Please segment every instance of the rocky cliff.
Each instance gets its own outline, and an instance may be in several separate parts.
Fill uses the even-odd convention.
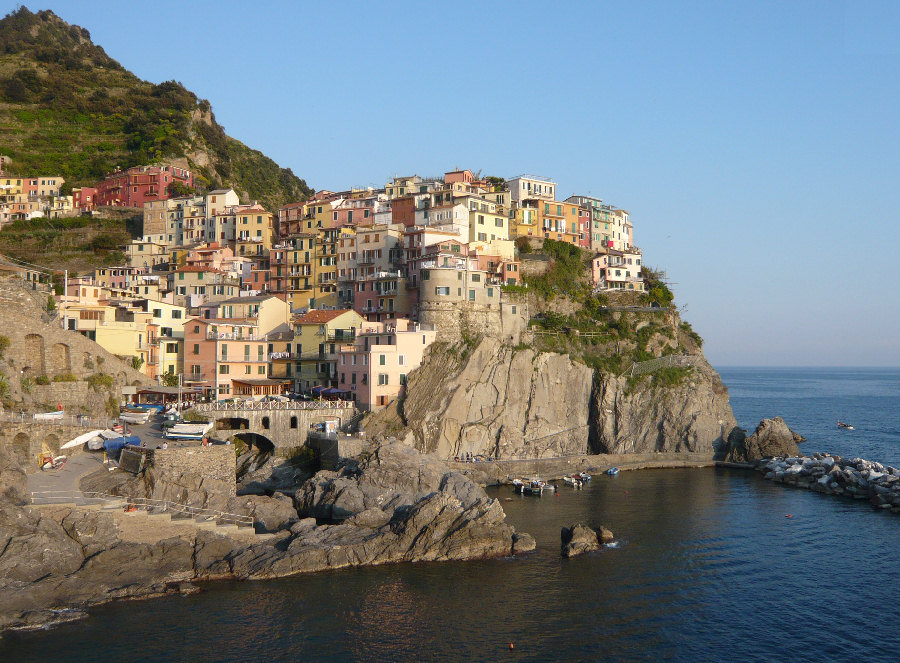
[[[448,458],[468,453],[489,455],[499,459],[540,458],[596,453],[698,452],[713,455],[736,426],[726,391],[718,375],[700,354],[677,360],[661,360],[659,369],[620,377],[588,367],[565,355],[506,345],[497,339],[483,338],[475,347],[434,345],[422,367],[411,374],[405,400],[369,418],[365,425],[370,435],[398,435],[417,448]]]

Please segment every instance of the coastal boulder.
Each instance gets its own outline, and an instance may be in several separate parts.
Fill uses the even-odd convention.
[[[563,557],[572,557],[599,549],[601,545],[597,532],[583,524],[576,524],[569,527],[563,527],[561,531],[561,553]]]
[[[734,429],[728,439],[728,449],[725,459],[731,462],[752,463],[764,458],[779,457],[791,457],[799,455],[798,443],[805,441],[803,437],[790,429],[780,416],[773,419],[763,419],[757,427],[754,433],[748,437],[739,429]]]

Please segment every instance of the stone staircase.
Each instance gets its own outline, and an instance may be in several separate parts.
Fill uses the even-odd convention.
[[[31,494],[31,506],[40,509],[51,509],[66,508],[111,513],[119,524],[123,523],[123,519],[144,521],[155,526],[187,526],[193,529],[202,529],[226,536],[243,538],[250,537],[255,541],[261,542],[277,536],[272,533],[259,533],[255,531],[255,523],[252,517],[215,511],[171,502],[141,498],[130,498],[98,493],[83,493],[79,491],[46,491]]]

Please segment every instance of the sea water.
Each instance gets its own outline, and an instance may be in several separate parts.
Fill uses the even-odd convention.
[[[897,601],[900,540],[900,516],[873,510],[866,504],[769,483],[753,472],[706,468],[623,472],[616,477],[598,476],[582,492],[560,485],[559,496],[520,497],[509,488],[490,489],[517,528],[535,535],[539,549],[522,558],[463,563],[408,564],[331,572],[275,581],[209,584],[197,595],[108,605],[93,609],[91,618],[46,631],[7,635],[0,642],[0,661],[513,661],[673,661],[896,661],[900,656]],[[809,440],[802,447],[900,465],[900,370],[722,369],[738,422],[751,431],[761,418],[780,414]],[[610,527],[618,546],[570,560],[559,557],[560,527],[577,522]],[[854,431],[836,429],[837,418],[855,425]]]

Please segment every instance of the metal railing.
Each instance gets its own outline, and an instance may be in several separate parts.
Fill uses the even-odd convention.
[[[83,415],[68,415],[64,414],[60,417],[36,418],[34,414],[26,413],[4,412],[0,412],[0,422],[7,423],[16,423],[40,425],[52,425],[57,426],[61,425],[85,427],[86,428],[111,428],[115,423],[115,419],[107,417],[98,417]]]
[[[240,402],[228,402],[204,403],[195,405],[193,409],[198,412],[240,411],[244,410],[259,411],[286,410],[312,410],[323,409],[328,410],[350,408],[356,407],[353,401],[346,400],[286,401],[257,401],[247,400]]]
[[[147,510],[157,510],[161,513],[182,514],[192,518],[205,518],[209,520],[215,519],[217,524],[221,522],[242,526],[254,527],[254,517],[193,506],[171,501],[137,497],[119,496],[93,491],[30,491],[30,504],[39,505],[59,504],[71,502],[88,504],[121,503]]]

